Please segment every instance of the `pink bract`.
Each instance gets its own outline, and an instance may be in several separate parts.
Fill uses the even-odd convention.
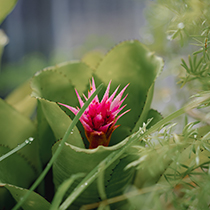
[[[126,99],[127,95],[121,100],[123,94],[129,84],[126,85],[116,97],[115,96],[119,88],[119,85],[109,98],[109,93],[111,82],[111,80],[108,85],[104,95],[100,103],[97,95],[82,115],[80,120],[85,130],[85,134],[89,143],[89,150],[98,147],[99,145],[108,146],[111,138],[111,135],[116,128],[121,125],[116,125],[116,123],[120,117],[131,110],[127,110],[118,116],[120,112],[126,105],[121,107],[122,103]],[[90,91],[88,91],[88,98],[83,94],[86,102],[96,89],[94,78],[92,78],[92,84],[90,84]],[[59,104],[64,106],[71,110],[75,115],[79,112],[80,108],[79,107],[75,108],[71,106],[65,104],[59,103]],[[76,94],[81,108],[84,104],[76,89],[75,90]]]

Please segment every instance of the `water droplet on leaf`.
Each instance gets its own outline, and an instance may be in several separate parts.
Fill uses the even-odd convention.
[[[172,39],[173,35],[168,35],[167,38],[170,42],[171,41],[173,40],[173,37]]]
[[[183,25],[185,24],[181,22],[181,23],[178,24],[178,28],[181,29],[182,29],[186,26]]]

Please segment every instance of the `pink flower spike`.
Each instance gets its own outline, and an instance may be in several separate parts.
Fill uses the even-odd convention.
[[[90,91],[88,91],[88,98],[91,96],[96,89],[95,84],[94,78],[92,76],[92,85],[90,82]],[[96,97],[93,99],[97,102],[99,102],[97,94]]]
[[[116,116],[120,111],[126,107],[126,103],[125,105],[118,109],[114,111],[112,110],[113,115],[115,115]]]
[[[112,101],[114,98],[120,86],[118,86],[113,93],[109,98],[108,101]]]
[[[83,94],[83,96],[87,102],[88,98]]]
[[[114,107],[119,105],[120,106],[119,104],[122,96],[125,90],[129,84],[127,84],[116,97],[111,104],[110,110],[111,108],[111,111]]]
[[[77,90],[75,89],[76,94],[81,108],[83,107],[84,103],[79,95]]]
[[[70,110],[76,115],[79,111],[79,110],[75,108],[68,105],[67,105],[60,103],[59,104],[63,106],[64,106]]]
[[[108,85],[102,100],[101,103],[105,102],[105,100],[106,102],[109,97],[109,94],[111,82],[111,80]]]
[[[89,149],[97,148],[99,145],[108,146],[113,132],[120,125],[116,125],[116,123],[120,117],[121,117],[126,113],[131,110],[128,110],[119,115],[118,114],[124,109],[126,105],[121,106],[125,99],[126,99],[127,95],[121,100],[124,93],[129,84],[124,87],[116,97],[115,96],[120,86],[117,87],[110,97],[109,96],[111,81],[110,81],[100,103],[97,95],[82,115],[80,121],[84,128],[86,137],[89,142]],[[94,78],[92,76],[92,83],[90,83],[90,91],[88,91],[88,98],[83,94],[85,100],[87,101],[88,99],[93,93],[96,89]],[[76,115],[80,109],[77,106],[77,109],[73,107],[64,104],[58,103],[61,105],[66,107],[70,110]],[[84,104],[76,89],[75,91],[81,108]]]
[[[92,90],[91,91],[92,93],[96,90],[94,78],[92,76]]]

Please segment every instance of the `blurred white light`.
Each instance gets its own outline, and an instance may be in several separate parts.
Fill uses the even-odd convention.
[[[9,39],[2,29],[0,29],[0,46],[4,46],[8,44],[9,43]]]

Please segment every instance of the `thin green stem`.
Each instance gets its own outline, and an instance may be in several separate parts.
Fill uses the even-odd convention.
[[[35,139],[31,137],[26,140],[21,144],[16,147],[4,155],[3,154],[0,158],[0,162],[4,160],[5,159],[18,151],[24,147],[29,144],[31,144],[31,142]]]
[[[139,140],[144,138],[148,135],[154,132],[158,129],[163,125],[169,122],[179,116],[183,114],[187,111],[196,107],[200,105],[208,99],[210,98],[210,96],[208,92],[201,97],[199,97],[194,100],[175,112],[163,119],[158,122],[144,133],[143,134],[139,131],[135,133],[128,137],[127,138],[127,143],[119,150],[113,152],[97,165],[80,183],[75,189],[67,198],[62,204],[59,209],[59,210],[63,210],[67,209],[80,194],[98,177],[100,173],[106,169],[115,161],[132,145]],[[103,164],[103,168],[101,167]]]
[[[101,84],[86,102],[75,117],[74,118],[72,122],[69,126],[59,146],[54,154],[47,165],[43,171],[37,179],[33,184],[29,190],[23,197],[16,205],[13,209],[14,210],[18,210],[18,209],[26,200],[32,191],[36,189],[37,187],[41,182],[44,178],[47,173],[50,169],[56,159],[60,153],[65,144],[66,141],[72,130],[79,120],[81,116],[94,98],[99,93],[103,86],[103,84]]]

